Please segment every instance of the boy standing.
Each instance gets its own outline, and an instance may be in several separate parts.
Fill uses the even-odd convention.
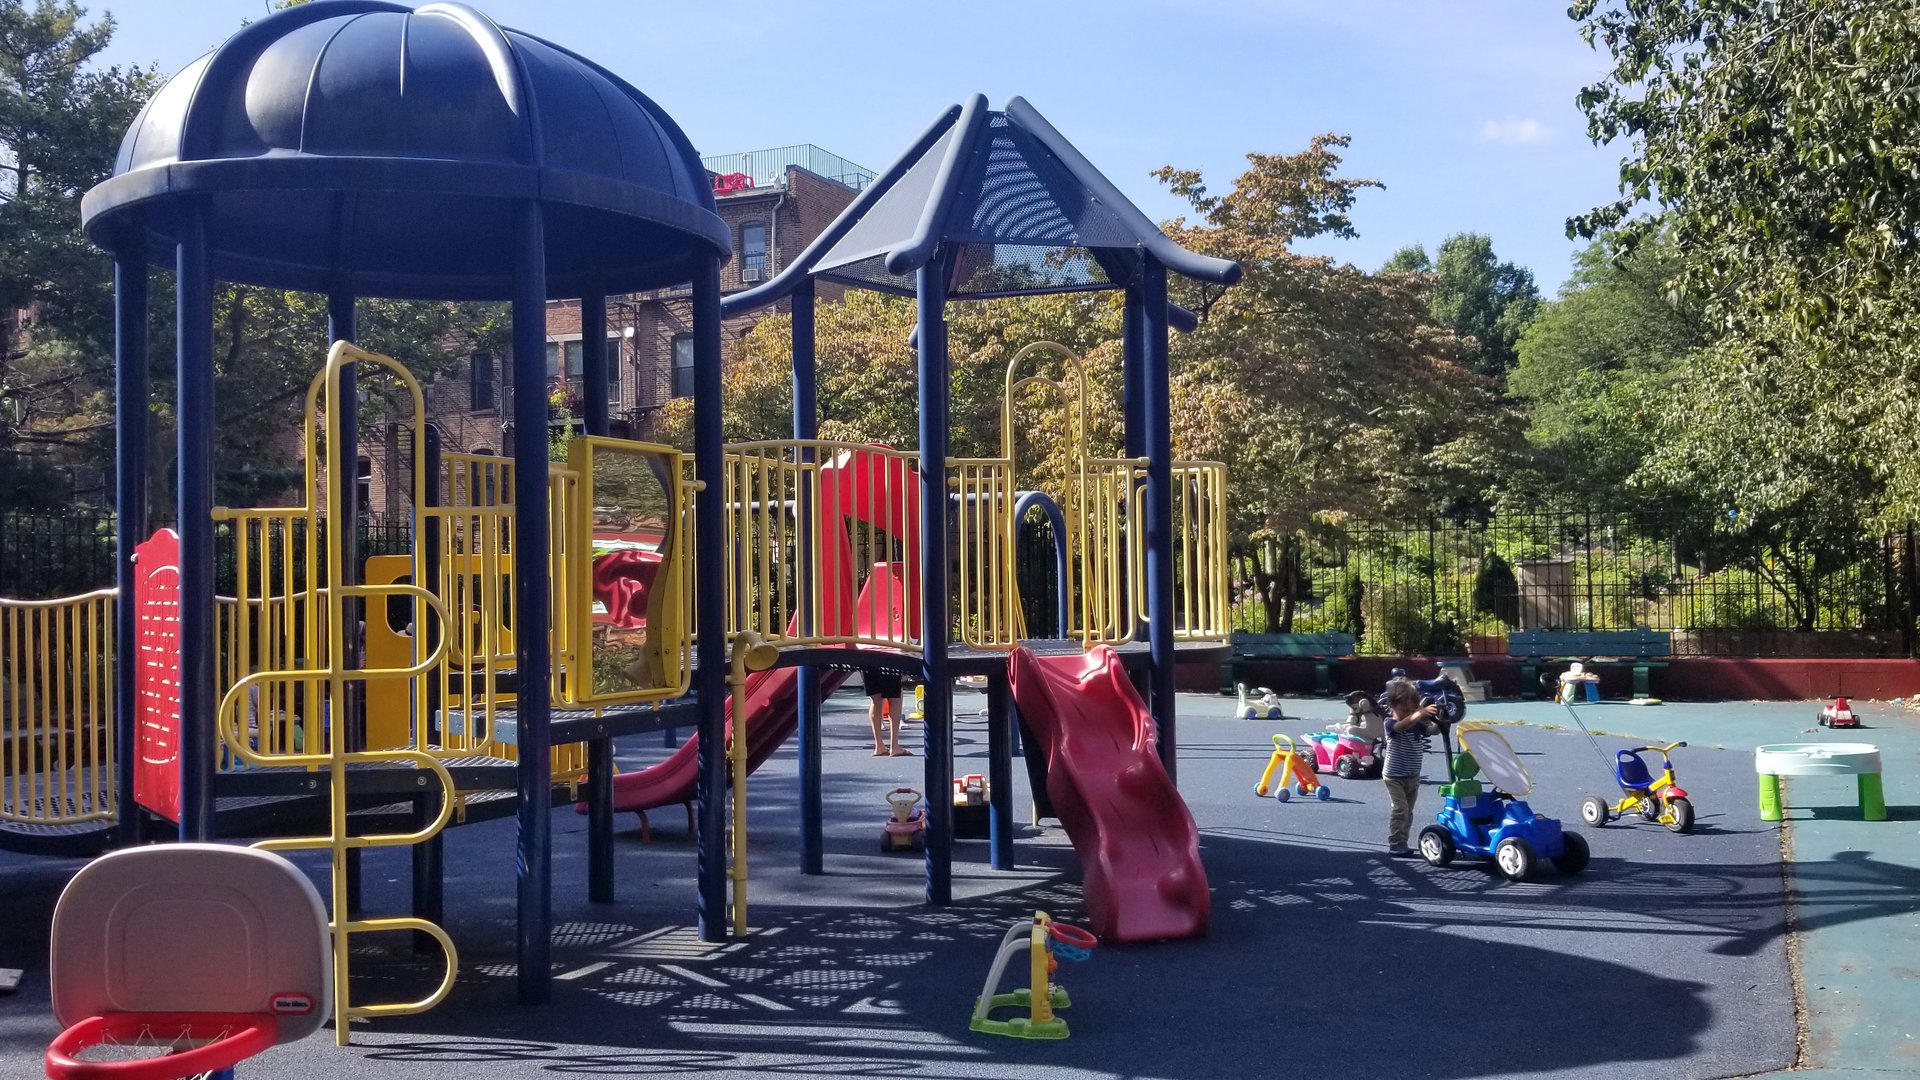
[[[1391,804],[1388,834],[1389,854],[1396,857],[1411,857],[1414,853],[1407,843],[1413,812],[1421,782],[1424,757],[1429,747],[1428,736],[1438,730],[1434,720],[1439,711],[1436,705],[1422,705],[1420,691],[1412,681],[1397,677],[1389,682],[1384,695],[1390,716],[1385,725],[1385,747],[1382,779]]]

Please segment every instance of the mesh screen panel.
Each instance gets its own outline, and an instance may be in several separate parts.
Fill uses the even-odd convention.
[[[912,238],[925,207],[934,194],[934,184],[939,167],[956,135],[957,128],[951,127],[865,212],[861,218],[814,266],[815,273],[864,261],[904,245]],[[853,276],[863,278],[871,275],[862,273]]]

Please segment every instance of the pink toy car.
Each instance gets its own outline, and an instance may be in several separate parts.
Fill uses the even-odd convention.
[[[1303,739],[1312,745],[1315,770],[1319,772],[1331,771],[1344,780],[1380,777],[1383,766],[1383,745],[1378,742],[1369,742],[1356,735],[1330,731],[1304,733]]]

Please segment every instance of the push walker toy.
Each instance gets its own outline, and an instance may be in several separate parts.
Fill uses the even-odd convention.
[[[1083,928],[1052,921],[1045,911],[1037,911],[1031,921],[1016,922],[1004,937],[976,1003],[970,1025],[973,1031],[1020,1038],[1058,1040],[1069,1037],[1067,1023],[1053,1014],[1071,1004],[1066,988],[1055,983],[1051,977],[1061,959],[1073,962],[1085,962],[1098,940]],[[1029,960],[1030,986],[1004,994],[994,993],[1009,962],[1025,952]],[[1026,1008],[1029,1015],[1002,1020],[989,1018],[992,1009],[1017,1006]]]
[[[1418,851],[1431,866],[1445,867],[1461,852],[1492,859],[1501,874],[1513,882],[1529,878],[1541,858],[1551,861],[1562,873],[1576,874],[1587,868],[1591,851],[1579,834],[1562,830],[1559,820],[1537,816],[1521,797],[1530,792],[1531,782],[1517,755],[1499,732],[1470,723],[1460,728],[1462,748],[1458,755],[1453,754],[1447,737],[1449,725],[1442,724],[1441,732],[1448,759],[1450,782],[1440,788],[1444,802],[1435,822],[1419,833]],[[1487,785],[1476,779],[1484,773]]]
[[[1273,738],[1274,752],[1254,789],[1256,796],[1265,797],[1270,793],[1278,800],[1284,802],[1290,799],[1289,782],[1293,783],[1293,791],[1303,797],[1311,795],[1322,801],[1330,800],[1330,790],[1320,782],[1310,761],[1297,750],[1291,738],[1284,734],[1275,734]]]
[[[905,851],[924,852],[927,821],[926,809],[919,806],[922,794],[914,789],[902,787],[887,793],[886,799],[891,811],[890,819],[884,824],[881,849],[884,854]]]
[[[1851,708],[1849,698],[1839,696],[1833,704],[1823,708],[1818,718],[1819,726],[1834,728],[1857,728],[1862,726],[1857,716]]]
[[[335,964],[325,909],[313,885],[299,869],[277,854],[231,845],[183,843],[124,849],[101,857],[82,869],[67,886],[56,907],[51,938],[50,974],[53,1012],[65,1028],[45,1052],[45,1075],[53,1080],[177,1080],[208,1075],[231,1077],[235,1065],[277,1044],[299,1040],[318,1030],[329,1017]]]
[[[1251,692],[1243,683],[1235,683],[1238,696],[1237,717],[1247,720],[1285,720],[1279,699],[1271,689],[1262,686]]]
[[[1662,746],[1644,746],[1616,751],[1614,770],[1623,797],[1611,805],[1601,796],[1588,796],[1582,802],[1582,818],[1589,826],[1599,827],[1632,814],[1646,821],[1661,824],[1674,833],[1688,833],[1694,824],[1695,814],[1686,791],[1677,785],[1669,751],[1688,745],[1684,740]],[[1663,772],[1655,778],[1640,755],[1644,752],[1659,753],[1662,758]]]

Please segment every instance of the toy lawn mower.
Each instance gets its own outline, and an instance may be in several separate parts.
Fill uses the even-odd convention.
[[[1418,838],[1418,851],[1431,866],[1444,867],[1461,853],[1492,859],[1499,872],[1511,882],[1529,878],[1541,860],[1551,861],[1562,873],[1577,874],[1587,868],[1591,852],[1583,836],[1563,829],[1558,820],[1536,815],[1522,797],[1530,791],[1532,781],[1506,739],[1493,729],[1469,723],[1460,727],[1461,753],[1453,754],[1448,736],[1451,724],[1441,723],[1441,733],[1448,760],[1450,782],[1440,788],[1444,801],[1435,823],[1424,828]]]
[[[925,850],[927,823],[927,810],[920,805],[921,793],[914,789],[902,787],[887,793],[886,798],[892,815],[883,828],[881,849],[883,853],[907,851],[920,852]]]

